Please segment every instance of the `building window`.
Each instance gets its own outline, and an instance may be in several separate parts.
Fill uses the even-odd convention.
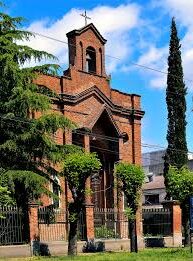
[[[52,190],[53,194],[57,197],[53,197],[53,205],[55,209],[58,209],[60,206],[60,182],[58,178],[59,177],[54,176],[52,184]]]
[[[150,205],[159,204],[159,194],[153,194],[151,195],[145,195],[145,203],[146,205]]]
[[[81,41],[80,41],[81,55],[81,68],[83,71],[83,45]]]
[[[101,67],[100,65],[101,69],[101,75],[103,75],[103,61],[102,50],[103,49],[99,48],[100,58],[100,63]]]
[[[92,47],[88,47],[86,50],[86,71],[90,73],[96,73],[96,52],[94,48]]]

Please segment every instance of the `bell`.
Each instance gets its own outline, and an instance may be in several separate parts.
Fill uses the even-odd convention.
[[[91,60],[91,58],[88,52],[86,55],[86,60]]]

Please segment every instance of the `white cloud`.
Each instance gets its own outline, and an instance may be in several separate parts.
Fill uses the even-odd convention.
[[[125,5],[120,5],[116,7],[104,6],[99,6],[91,10],[88,10],[88,16],[92,18],[91,22],[95,24],[95,25],[101,33],[108,41],[106,45],[106,53],[111,54],[111,55],[115,54],[120,59],[108,58],[107,61],[107,66],[108,72],[113,72],[122,61],[126,59],[132,48],[128,39],[127,35],[130,30],[134,28],[139,24],[140,8],[138,5],[132,4]],[[45,35],[67,42],[66,33],[74,29],[78,29],[84,25],[84,21],[80,14],[84,11],[77,9],[72,9],[67,13],[60,19],[56,21],[51,23],[48,19],[33,22],[27,29],[27,30]],[[67,46],[66,44],[61,43],[37,36],[31,39],[29,43],[25,43],[32,47],[39,50],[43,50],[53,54],[59,58],[59,63],[67,65],[68,61]]]
[[[182,38],[181,41],[182,49],[181,47],[182,55],[182,60],[184,72],[184,77],[187,87],[191,90],[193,90],[193,86],[192,82],[193,78],[192,74],[193,62],[193,29],[192,16],[193,4],[193,0],[166,0],[158,3],[157,6],[162,7],[166,13],[170,15],[171,17],[175,16],[178,30],[179,33],[181,28],[185,29],[185,33]],[[159,85],[159,81],[161,84],[161,77],[156,77],[151,79],[151,85]],[[161,62],[160,60],[160,64],[161,66]],[[160,67],[159,64],[158,67]]]
[[[172,16],[175,16],[178,21],[179,19],[181,23],[185,26],[192,26],[192,19],[193,1],[191,0],[167,0],[163,1],[160,2],[162,2],[161,5],[168,11],[172,13]]]
[[[157,48],[153,45],[150,45],[145,53],[140,56],[136,62],[136,65],[123,66],[121,69],[125,72],[135,70],[139,71],[144,78],[149,78],[149,86],[155,88],[165,88],[166,84],[166,75],[163,73],[167,71],[167,63],[168,47]]]
[[[149,74],[150,78],[150,87],[159,88],[165,88],[166,84],[166,75],[159,72],[166,72],[167,68],[167,59],[168,49],[167,47],[159,48],[154,47],[156,46],[151,46],[148,51],[148,52],[141,56],[138,61],[137,63],[140,64],[147,66],[149,68],[154,68],[158,71],[154,71],[150,69],[146,69],[146,75]]]
[[[192,20],[193,0],[167,0],[163,1],[153,1],[153,8],[158,8],[160,17],[164,20],[165,15],[172,17],[175,16],[179,35],[181,31],[184,33],[181,41],[182,49],[181,47],[182,55],[182,60],[184,72],[184,79],[189,90],[193,90],[193,78],[192,74],[193,62],[193,25]],[[160,48],[156,47],[157,43],[155,42],[159,39],[152,37],[152,44],[148,38],[143,38],[146,44],[143,52],[137,60],[136,63],[165,72],[167,72],[167,61],[169,46],[169,42],[164,45],[164,42]],[[148,77],[149,81],[149,86],[155,88],[166,88],[166,75],[146,69],[142,69],[140,70],[142,77]],[[124,71],[135,70],[139,70],[139,67],[123,66],[122,69]],[[146,29],[149,31],[149,28]]]
[[[117,58],[110,57],[106,56],[106,62],[107,72],[111,73],[121,69],[122,72],[129,72],[136,70],[140,72],[142,77],[149,81],[149,86],[155,88],[165,88],[166,84],[166,75],[153,71],[134,66],[127,63],[134,61],[132,54],[137,53],[135,60],[137,63],[148,67],[167,72],[168,43],[162,44],[161,47],[156,47],[161,38],[161,28],[156,27],[155,21],[141,19],[142,7],[135,4],[130,3],[125,5],[120,5],[116,7],[106,6],[99,6],[92,9],[88,10],[88,16],[92,18],[91,22],[93,22],[103,36],[108,40],[106,46],[106,53]],[[184,26],[186,33],[181,41],[182,45],[182,56],[185,78],[192,78],[193,58],[193,29],[192,20],[193,0],[165,0],[158,3],[159,7],[159,14],[161,18],[163,9],[167,15],[175,16],[178,23]],[[45,35],[67,42],[66,33],[74,29],[78,29],[84,25],[84,19],[79,15],[84,11],[79,9],[72,9],[62,17],[54,22],[48,19],[33,22],[27,29]],[[27,44],[36,49],[40,50],[44,50],[53,54],[59,58],[59,64],[67,66],[68,62],[68,48],[67,44],[61,43],[37,36]],[[188,86],[193,89],[193,85],[187,82]],[[132,34],[134,29],[135,35]]]

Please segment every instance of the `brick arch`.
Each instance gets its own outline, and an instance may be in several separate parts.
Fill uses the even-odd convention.
[[[93,195],[92,200],[96,207],[105,208],[113,208],[114,204],[114,174],[113,176],[114,169],[114,165],[119,159],[119,132],[113,122],[108,112],[105,108],[95,123],[92,129],[90,140],[90,148],[91,152],[96,152],[102,164],[101,170],[99,174],[99,181],[97,182],[94,181],[91,185],[93,191]]]
[[[96,51],[94,47],[90,46],[89,45],[86,49],[86,70],[87,72],[96,74]]]
[[[81,61],[81,70],[84,70],[84,66],[83,55],[83,44],[81,40],[79,43],[80,47]]]
[[[100,75],[103,75],[103,53],[101,47],[99,48],[100,60]]]

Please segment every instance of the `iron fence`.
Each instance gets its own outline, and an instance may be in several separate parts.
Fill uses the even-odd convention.
[[[18,207],[11,206],[1,207],[0,205],[0,245],[5,245],[20,244],[27,243],[28,233],[28,232],[25,226],[26,224],[24,221],[24,216],[25,218],[24,212],[20,209],[16,208]]]
[[[167,236],[172,235],[172,213],[170,209],[164,208],[155,208],[151,209],[143,209],[142,213],[143,221],[143,232],[145,237],[160,236]]]
[[[94,220],[95,238],[105,239],[122,238],[128,238],[129,234],[128,229],[128,219],[124,213],[125,212],[117,212],[113,209],[107,209],[95,208],[94,211]]]
[[[44,207],[39,209],[38,212],[38,220],[39,228],[40,240],[43,241],[67,241],[68,239],[69,227],[68,214],[69,216],[68,211],[67,211],[63,209],[56,209],[55,210],[53,206],[47,206],[49,207]],[[78,240],[85,240],[86,238],[86,234],[85,230],[86,228],[85,215],[83,211],[79,214],[78,229],[77,236],[78,234]]]

